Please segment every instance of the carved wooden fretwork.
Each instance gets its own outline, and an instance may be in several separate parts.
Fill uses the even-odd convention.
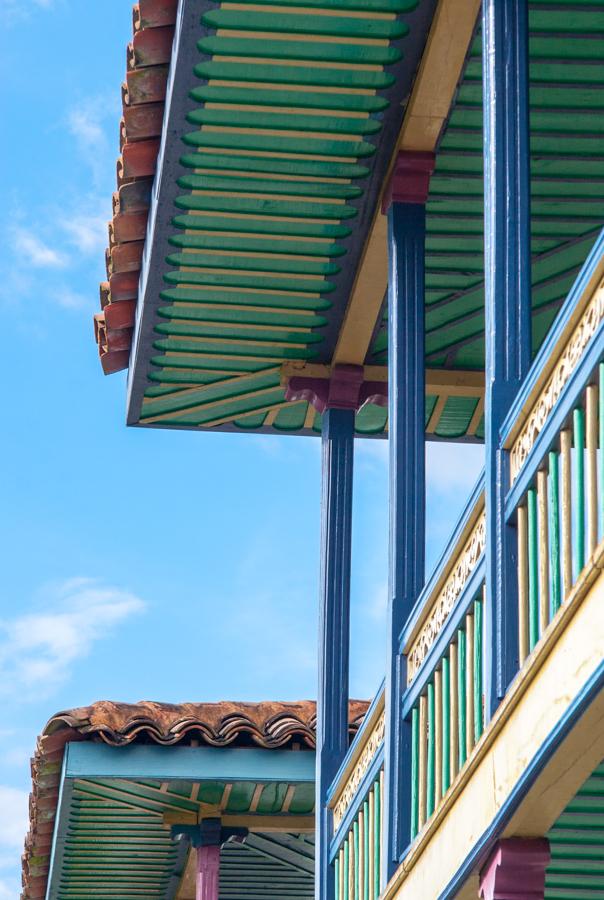
[[[510,455],[510,476],[512,485],[521,471],[523,465],[555,406],[565,386],[579,362],[604,317],[604,282],[602,282],[594,294],[580,320],[566,344],[544,388],[533,406],[524,426],[512,447]]]
[[[385,714],[383,711],[365,742],[361,753],[333,809],[333,816],[334,832],[338,828],[355,797],[363,779],[384,740],[385,732]]]
[[[407,655],[407,684],[411,684],[428,653],[437,638],[457,600],[473,572],[484,550],[486,530],[486,521],[484,511],[477,522],[460,556],[455,559],[450,573],[442,589],[436,598],[427,617],[412,644]]]

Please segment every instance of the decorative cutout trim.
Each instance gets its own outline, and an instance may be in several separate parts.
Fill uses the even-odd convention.
[[[450,573],[442,589],[437,596],[425,621],[410,647],[407,657],[407,685],[411,684],[443,627],[457,600],[477,565],[484,551],[486,535],[486,517],[483,511],[474,527],[461,553],[456,559],[452,559]]]
[[[543,429],[565,386],[579,362],[604,317],[604,282],[601,282],[562,351],[550,377],[533,406],[524,426],[512,447],[510,454],[510,477],[512,486],[517,478],[539,435]]]
[[[385,734],[385,712],[383,711],[369,735],[365,743],[362,751],[333,809],[333,819],[334,833],[338,829],[347,811],[351,805],[357,793],[363,779],[384,740]]]

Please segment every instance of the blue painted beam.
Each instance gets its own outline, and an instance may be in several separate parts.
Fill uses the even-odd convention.
[[[266,750],[253,748],[169,747],[136,744],[125,747],[112,747],[104,744],[88,742],[73,742],[66,745],[64,760],[64,774],[66,779],[82,778],[149,779],[162,781],[179,780],[197,781],[212,780],[235,782],[242,781],[257,782],[313,783],[315,779],[315,755],[312,751]]]
[[[517,618],[518,614],[516,561],[517,540],[514,528],[505,521],[504,505],[509,479],[509,457],[500,442],[500,429],[530,366],[531,347],[530,168],[528,70],[528,0],[483,0],[482,10],[483,66],[485,240],[485,442],[486,574],[487,597],[485,623],[487,653],[486,716],[492,715],[517,670],[518,663]]]
[[[319,654],[319,673],[317,717],[316,788],[316,900],[333,900],[334,884],[334,871],[329,859],[329,852],[332,827],[332,811],[326,806],[329,789],[348,750],[349,649],[350,587],[354,439],[355,410],[330,408],[322,416],[322,480]]]
[[[401,717],[402,692],[406,681],[405,660],[399,652],[400,636],[424,584],[425,572],[425,375],[424,257],[425,253],[425,205],[416,202],[393,202],[388,212],[389,281],[388,290],[389,316],[389,493],[390,497],[388,642],[385,696],[386,717],[384,815],[385,826],[382,879],[387,882],[396,868],[410,832],[410,726]]]

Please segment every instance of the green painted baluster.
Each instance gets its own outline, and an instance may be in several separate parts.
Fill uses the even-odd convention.
[[[482,734],[483,728],[483,647],[482,642],[483,632],[482,619],[483,607],[482,600],[476,600],[474,603],[474,660],[473,677],[474,699],[474,741],[477,742]]]
[[[458,742],[459,768],[461,769],[467,757],[466,750],[466,636],[465,631],[460,629],[458,633]]]
[[[450,754],[450,665],[448,656],[445,656],[442,661],[442,739],[443,743],[442,756],[442,783],[443,795],[447,791],[451,781]]]
[[[576,520],[576,576],[577,578],[585,566],[585,461],[584,457],[585,437],[585,414],[582,408],[574,409],[573,420],[575,455],[575,498]]]
[[[551,581],[550,588],[551,618],[555,615],[562,602],[561,571],[560,517],[560,503],[558,453],[551,451],[549,455],[549,477],[548,481],[549,487],[549,524]]]
[[[344,844],[344,861],[342,877],[344,881],[343,900],[353,900],[349,896],[349,868],[350,864],[349,855],[349,844],[348,837],[347,835]]]
[[[412,724],[411,769],[411,840],[412,842],[418,834],[419,820],[419,710],[415,706],[412,711],[411,726]]]
[[[426,818],[429,819],[434,811],[435,773],[435,702],[434,683],[430,682],[427,689],[428,707],[428,737],[427,760],[427,777],[426,800]]]
[[[353,828],[354,854],[354,877],[353,881],[354,885],[354,896],[353,900],[360,900],[360,877],[359,854],[359,825],[358,819],[354,821]]]
[[[364,874],[363,895],[363,900],[370,900],[369,893],[369,875],[370,865],[369,860],[370,846],[369,823],[369,804],[368,800],[365,800],[363,805],[364,821]]]
[[[340,870],[340,864],[339,853],[336,855],[334,867],[335,896],[335,900],[339,900],[340,894],[340,879],[341,875]]]
[[[375,802],[374,823],[374,900],[379,898],[381,881],[380,874],[381,861],[380,857],[381,843],[381,787],[379,779],[375,782],[374,791]]]
[[[599,496],[600,528],[599,533],[602,538],[604,531],[604,363],[600,363],[599,368],[599,389],[598,428],[599,458]]]
[[[539,610],[538,587],[538,538],[537,515],[537,498],[535,489],[530,488],[527,494],[528,544],[528,561],[529,627],[529,652],[533,649],[539,639]]]

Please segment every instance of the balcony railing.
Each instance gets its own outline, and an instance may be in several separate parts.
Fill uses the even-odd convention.
[[[518,671],[528,668],[545,634],[552,632],[566,607],[571,607],[603,552],[604,520],[604,231],[590,254],[535,361],[502,429],[501,443],[509,452],[509,487],[504,515],[517,532],[518,600]],[[428,826],[438,827],[437,812],[453,800],[456,789],[475,762],[489,730],[485,688],[492,649],[487,642],[485,568],[486,521],[484,503],[484,480],[481,476],[430,581],[420,595],[401,637],[399,649],[406,661],[407,682],[402,699],[402,716],[411,728],[410,844],[420,843]],[[333,819],[331,857],[335,870],[335,900],[376,900],[384,886],[380,880],[383,828],[384,689],[380,690],[334,782],[330,796]]]
[[[333,837],[330,854],[335,870],[335,900],[377,900],[383,887],[381,879],[382,863],[381,857],[383,826],[383,768],[385,720],[384,715],[384,696],[382,688],[376,696],[334,782],[329,799],[333,821]]]

